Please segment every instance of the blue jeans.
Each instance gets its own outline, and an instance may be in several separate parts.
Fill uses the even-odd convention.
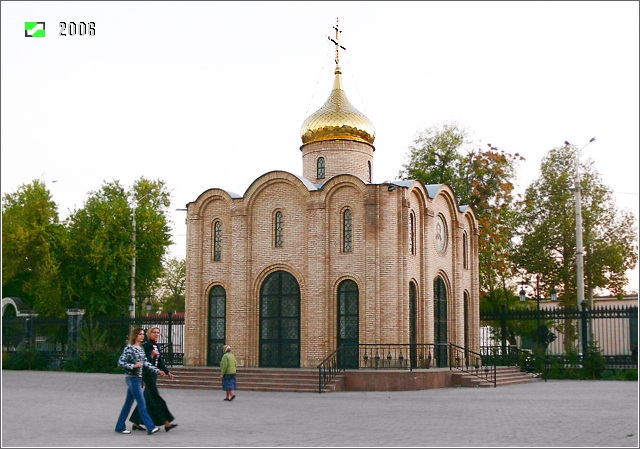
[[[142,379],[139,377],[133,377],[127,376],[126,381],[128,388],[125,402],[120,413],[115,429],[118,433],[126,429],[125,422],[131,410],[134,399],[137,403],[140,415],[145,426],[148,434],[156,427],[148,413],[143,395],[142,384]]]

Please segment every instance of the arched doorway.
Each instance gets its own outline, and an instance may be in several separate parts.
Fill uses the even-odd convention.
[[[434,336],[436,363],[436,367],[444,367],[448,366],[448,355],[447,307],[447,294],[445,282],[439,275],[434,282]]]
[[[359,291],[357,284],[351,280],[346,280],[341,282],[338,288],[338,347],[343,346],[343,352],[340,357],[339,361],[339,366],[345,369],[357,369],[359,366]]]
[[[409,321],[410,353],[410,358],[411,368],[413,369],[417,368],[417,295],[416,285],[411,281],[409,292],[409,315],[410,323]]]
[[[260,367],[300,367],[300,290],[298,282],[293,275],[284,271],[278,271],[269,275],[265,280],[261,288],[260,297]]]
[[[226,342],[226,291],[222,286],[218,285],[212,288],[209,294],[209,321],[208,354],[208,366],[219,366],[220,360],[223,354],[223,347]]]

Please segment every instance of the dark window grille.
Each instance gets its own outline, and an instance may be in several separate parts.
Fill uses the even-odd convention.
[[[275,247],[283,247],[283,216],[282,212],[278,211],[275,215]]]
[[[412,255],[416,255],[415,244],[415,216],[413,212],[411,212],[410,217],[409,243],[410,251]]]
[[[208,366],[218,366],[223,354],[223,348],[226,338],[226,290],[221,286],[217,285],[212,288],[209,295],[209,348]]]
[[[260,301],[260,366],[267,367],[300,367],[300,291],[298,282],[292,274],[282,271],[278,271],[268,276],[261,288]]]
[[[447,315],[447,297],[446,286],[443,279],[438,275],[434,283],[434,342],[437,345],[435,351],[437,360],[436,361],[436,367],[444,367],[448,365],[447,354],[447,350],[445,346],[448,342]]]
[[[321,156],[317,161],[317,178],[320,179],[324,179],[325,177],[325,172],[326,168],[325,165],[325,159]]]
[[[352,243],[352,214],[350,210],[346,209],[343,214],[343,252],[352,252],[353,247]]]
[[[214,261],[221,261],[221,222],[217,220],[214,224],[214,258],[213,256]]]
[[[469,261],[468,252],[468,236],[466,232],[464,232],[463,237],[463,268],[468,270],[469,266],[468,259]]]
[[[345,280],[340,285],[338,289],[338,347],[344,346],[344,352],[340,355],[339,366],[346,369],[357,369],[359,361],[358,353],[359,335],[359,290],[357,284],[351,280]]]

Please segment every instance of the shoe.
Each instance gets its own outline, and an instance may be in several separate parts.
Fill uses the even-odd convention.
[[[147,429],[141,425],[135,424],[132,426],[132,430],[139,431],[146,431]]]
[[[116,430],[117,433],[126,434],[130,434],[131,432],[132,431],[126,429],[121,431]]]
[[[228,398],[224,398],[224,401],[230,401],[230,399]]]
[[[148,431],[148,435],[151,435],[156,433],[161,429],[158,427],[156,427],[153,429],[149,432]]]
[[[167,432],[174,428],[178,426],[178,424],[171,424],[170,426],[166,426],[165,424],[165,431]]]
[[[236,396],[234,394],[229,400],[229,401],[233,401],[233,398],[234,400]]]

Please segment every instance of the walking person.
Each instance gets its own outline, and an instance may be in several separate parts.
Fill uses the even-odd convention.
[[[172,424],[174,417],[169,410],[165,400],[161,396],[158,390],[157,383],[157,374],[149,370],[144,370],[142,375],[144,386],[144,397],[147,410],[152,419],[155,426],[159,426],[163,425],[166,432],[178,426],[178,424]],[[149,362],[173,380],[174,376],[165,365],[162,355],[158,348],[158,341],[160,334],[160,329],[157,327],[151,327],[147,332],[148,339],[142,343],[142,347]],[[141,417],[139,405],[137,406],[129,419],[133,424],[132,429],[142,431],[147,429],[140,424],[143,424]]]
[[[124,349],[118,361],[118,366],[124,368],[126,376],[127,390],[126,399],[119,416],[115,429],[116,433],[129,434],[132,432],[126,429],[125,422],[135,399],[139,408],[139,412],[147,428],[147,434],[150,435],[157,432],[161,429],[155,426],[147,411],[142,389],[142,372],[144,368],[151,370],[164,376],[164,373],[147,361],[144,351],[141,345],[145,337],[144,329],[138,328],[134,328],[131,333],[129,339],[129,343]]]
[[[224,353],[220,363],[222,384],[222,388],[226,391],[225,401],[232,401],[235,397],[232,391],[237,389],[236,373],[237,369],[237,362],[235,357],[231,351],[231,345],[225,345],[223,349]]]

